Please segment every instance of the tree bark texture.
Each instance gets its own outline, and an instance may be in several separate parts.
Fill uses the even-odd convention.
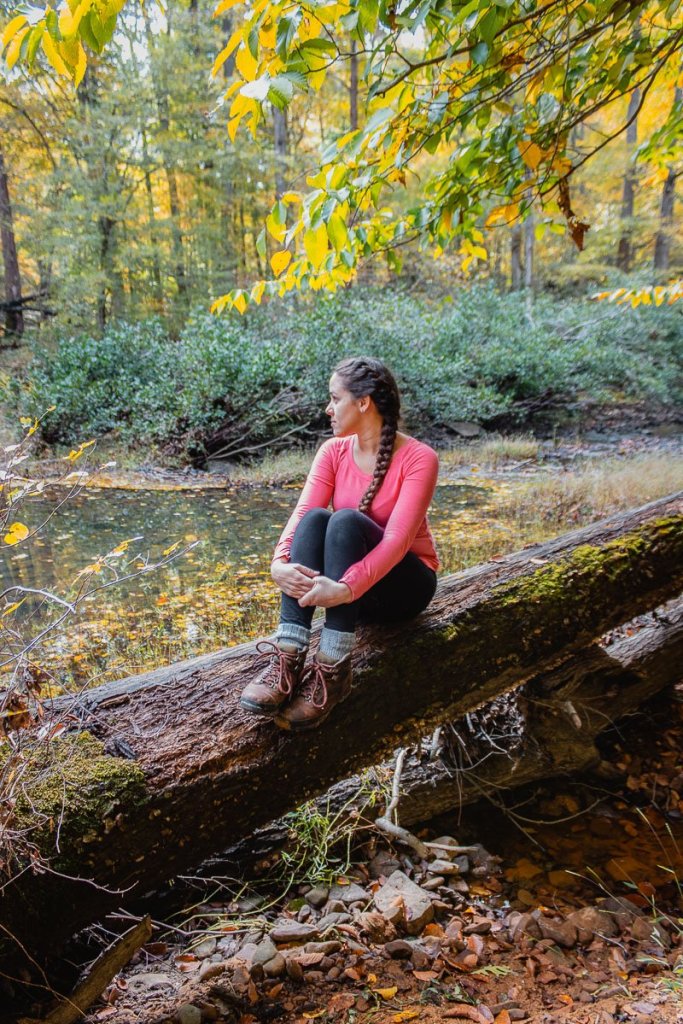
[[[555,668],[533,677],[524,685],[441,727],[440,752],[435,756],[420,743],[407,758],[400,780],[399,824],[408,828],[465,804],[529,783],[590,768],[601,760],[594,741],[599,734],[660,691],[683,680],[683,599],[679,599],[625,625],[609,637],[576,652]],[[288,839],[288,822],[280,818],[224,852],[210,858],[196,871],[199,876],[231,875],[244,870],[259,871],[259,862],[269,862]],[[355,775],[335,785],[315,803],[321,813],[360,813],[368,823],[384,812],[381,794],[393,772],[392,761],[386,761],[372,770],[374,781]]]
[[[5,335],[15,341],[22,336],[24,328],[20,270],[14,229],[8,177],[2,150],[0,150],[0,244],[4,266],[5,304]]]
[[[628,125],[626,134],[627,156],[627,165],[623,180],[622,193],[621,219],[623,223],[622,234],[619,240],[617,258],[617,266],[624,271],[630,270],[633,258],[633,224],[636,172],[633,160],[633,153],[637,140],[637,115],[641,100],[641,94],[639,89],[635,89],[631,95],[627,115],[627,121]]]
[[[68,723],[73,731],[43,749],[40,779],[32,793],[32,814],[45,814],[47,825],[33,837],[54,873],[26,872],[5,889],[2,906],[6,956],[14,935],[38,958],[57,951],[67,937],[124,900],[131,901],[242,838],[360,768],[376,764],[393,749],[419,739],[435,725],[471,710],[550,668],[608,630],[677,596],[683,582],[683,492],[441,580],[431,607],[412,623],[364,629],[354,654],[355,687],[351,695],[317,731],[293,736],[240,709],[237,698],[256,668],[254,644],[243,645],[104,686],[71,699],[57,699],[49,716]],[[98,887],[68,877],[92,878]]]

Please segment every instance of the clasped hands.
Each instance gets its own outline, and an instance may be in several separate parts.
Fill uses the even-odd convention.
[[[291,597],[296,599],[301,607],[312,606],[328,608],[353,601],[350,588],[344,583],[335,581],[299,563],[276,560],[271,564],[271,576],[281,591]]]

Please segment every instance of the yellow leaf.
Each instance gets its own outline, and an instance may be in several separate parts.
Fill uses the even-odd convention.
[[[328,251],[328,238],[326,226],[321,223],[317,228],[306,231],[304,235],[304,247],[307,255],[310,261],[316,270],[319,269]]]
[[[225,47],[220,51],[215,60],[210,74],[215,77],[219,70],[228,59],[240,43],[242,39],[242,26],[240,25],[233,33]]]
[[[74,83],[77,88],[80,84],[84,76],[87,66],[87,57],[83,46],[79,39],[78,44],[78,52],[74,75]]]
[[[240,314],[243,314],[247,307],[247,301],[246,297],[243,292],[239,292],[233,300],[233,304]]]
[[[59,73],[67,77],[71,77],[71,74],[60,54],[55,43],[47,31],[42,38],[42,46],[48,60],[54,69]]]
[[[412,1020],[420,1016],[420,1010],[414,1009],[406,1009],[392,1016],[392,1021],[396,1024],[400,1024],[405,1021]]]
[[[251,294],[251,300],[257,304],[260,304],[262,298],[265,290],[266,282],[264,281],[259,281],[252,287]]]
[[[287,250],[282,250],[273,254],[270,261],[272,269],[277,278],[288,265],[291,260],[292,256],[291,252]]]
[[[543,152],[539,146],[532,142],[519,143],[519,149],[524,163],[533,170],[537,169],[543,157]]]
[[[246,81],[252,81],[257,77],[258,63],[251,53],[245,46],[237,54],[235,62],[237,68]]]
[[[23,523],[15,522],[9,526],[8,532],[3,537],[4,542],[9,545],[13,545],[22,541],[29,535],[29,530]]]
[[[241,120],[242,115],[237,115],[231,119],[228,123],[228,134],[231,141],[234,142],[237,129]]]
[[[312,1020],[316,1019],[320,1017],[325,1013],[325,1008],[310,1012],[303,1012],[303,1018],[307,1020]]]
[[[11,70],[17,62],[19,58],[22,43],[30,28],[26,26],[15,34],[7,50],[5,57],[6,64]]]
[[[6,617],[19,608],[24,602],[27,598],[22,598],[22,599],[10,605],[2,611],[2,617]]]
[[[243,0],[221,0],[215,10],[214,9],[213,18],[218,17],[222,14],[238,4]]]
[[[498,206],[493,209],[486,219],[485,226],[488,227],[503,224],[511,224],[517,217],[519,210],[519,202],[506,205]]]
[[[393,998],[396,994],[398,990],[397,985],[389,988],[381,988],[373,989],[372,991],[379,995],[382,999],[389,1000]]]
[[[4,49],[22,26],[26,25],[27,19],[25,15],[20,14],[10,20],[10,21],[5,28],[0,39],[0,49]]]

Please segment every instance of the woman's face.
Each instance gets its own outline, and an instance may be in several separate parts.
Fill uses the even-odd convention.
[[[331,421],[331,425],[334,436],[347,436],[358,433],[363,417],[363,411],[369,405],[369,397],[367,396],[356,399],[344,386],[341,379],[337,374],[333,374],[329,383],[330,400],[325,410]]]

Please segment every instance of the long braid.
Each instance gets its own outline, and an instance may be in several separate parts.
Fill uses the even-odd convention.
[[[369,509],[375,496],[379,489],[389,468],[393,452],[393,448],[398,427],[397,421],[385,418],[381,431],[380,444],[377,454],[375,467],[372,480],[362,497],[359,504],[359,511],[366,513]]]
[[[357,398],[367,395],[372,398],[383,421],[373,477],[359,503],[359,511],[367,513],[385,477],[391,462],[400,414],[400,398],[396,382],[391,372],[380,360],[370,357],[358,357],[343,360],[333,371],[340,376],[346,388]]]

